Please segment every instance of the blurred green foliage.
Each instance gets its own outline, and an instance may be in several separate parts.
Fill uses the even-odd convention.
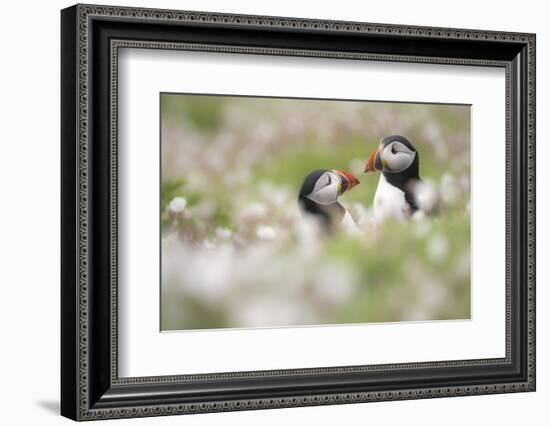
[[[456,213],[445,219],[434,221],[429,233],[419,236],[409,224],[392,222],[383,224],[378,236],[379,240],[372,249],[367,249],[355,239],[342,235],[335,238],[325,247],[327,256],[347,261],[357,266],[361,276],[361,285],[352,302],[339,312],[334,319],[337,323],[356,322],[358,318],[364,318],[367,312],[368,322],[396,321],[404,304],[421,304],[422,300],[414,300],[424,295],[420,287],[423,276],[416,275],[415,264],[422,268],[422,273],[449,289],[452,302],[444,305],[444,309],[432,314],[434,319],[442,320],[447,319],[468,318],[470,314],[470,297],[469,274],[455,274],[457,260],[461,260],[464,250],[470,244],[470,224],[469,217]],[[427,247],[433,234],[441,234],[449,237],[449,251],[445,257],[437,260],[431,259]]]
[[[191,125],[199,131],[213,132],[220,127],[223,121],[223,107],[224,105],[223,98],[214,96],[188,96],[185,102],[181,102],[181,95],[169,94],[161,94],[161,114],[164,116],[181,117],[185,117]]]

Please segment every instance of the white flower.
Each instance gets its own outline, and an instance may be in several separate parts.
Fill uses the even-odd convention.
[[[426,215],[424,211],[422,210],[417,210],[411,215],[411,219],[414,221],[418,222],[423,221],[426,217]]]
[[[168,206],[169,212],[173,214],[181,214],[184,210],[187,205],[187,200],[183,197],[178,196],[171,200]]]
[[[423,181],[416,184],[414,188],[414,192],[415,200],[421,210],[426,213],[429,213],[436,208],[439,201],[439,195],[437,190],[433,184],[428,181]]]
[[[230,229],[218,227],[215,231],[217,238],[224,240],[226,240],[230,238],[231,237],[233,233]]]
[[[256,236],[261,239],[266,240],[271,240],[275,238],[276,234],[275,230],[270,226],[265,225],[261,225],[256,228]]]
[[[241,220],[245,221],[252,220],[257,220],[263,218],[267,213],[267,207],[262,203],[254,202],[249,204],[241,211],[239,216]]]

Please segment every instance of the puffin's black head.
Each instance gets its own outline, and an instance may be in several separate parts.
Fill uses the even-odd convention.
[[[418,176],[419,162],[419,155],[416,149],[409,140],[402,136],[398,135],[394,135],[383,138],[380,142],[379,146],[369,157],[364,169],[365,173],[373,171],[380,171],[391,174],[407,172],[407,174]]]
[[[339,170],[319,169],[313,171],[307,175],[302,184],[298,199],[301,209],[306,213],[314,215],[320,219],[327,230],[331,230],[334,224],[341,221],[345,213],[344,207],[337,202],[338,197],[360,183],[353,175]]]
[[[356,177],[346,172],[338,170],[319,169],[313,171],[307,175],[302,184],[299,195],[300,198],[306,198],[320,205],[327,205],[335,203],[340,195],[360,183]]]

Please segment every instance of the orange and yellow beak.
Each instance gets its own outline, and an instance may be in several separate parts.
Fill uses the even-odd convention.
[[[349,190],[360,183],[358,179],[356,177],[349,173],[342,171],[338,170],[334,170],[335,174],[336,172],[340,178],[339,191],[339,195],[340,195]]]
[[[380,157],[380,148],[378,147],[375,151],[371,153],[365,165],[364,172],[366,173],[378,171],[382,171],[383,169],[383,163]]]

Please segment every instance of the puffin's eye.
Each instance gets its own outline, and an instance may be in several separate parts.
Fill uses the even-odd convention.
[[[330,175],[327,175],[328,181],[327,179],[327,184],[324,186],[328,186],[331,185],[332,181]]]
[[[391,153],[395,155],[397,151],[396,150],[395,148],[396,144],[392,144],[391,149]]]

